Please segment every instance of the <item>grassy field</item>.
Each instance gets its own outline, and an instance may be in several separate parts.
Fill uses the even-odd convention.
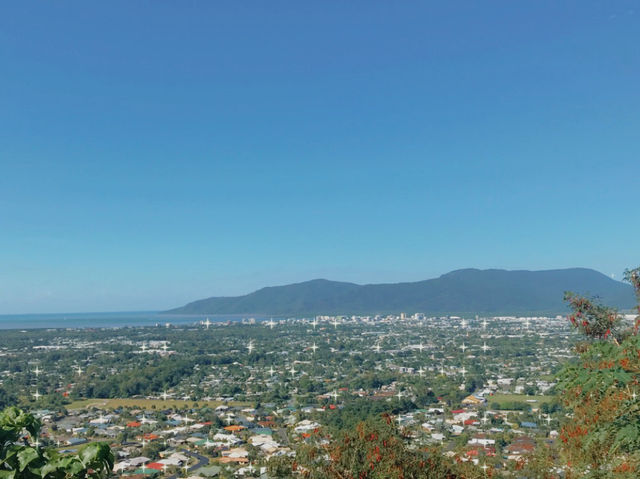
[[[521,402],[530,404],[534,407],[543,403],[548,403],[553,401],[555,397],[553,396],[531,396],[519,394],[496,394],[492,396],[486,396],[489,405],[495,402],[501,404],[515,402]],[[528,402],[530,401],[536,401],[534,402]]]
[[[169,400],[155,399],[135,399],[115,398],[113,399],[91,399],[75,401],[65,407],[69,410],[96,407],[104,409],[115,409],[121,407],[125,407],[145,409],[153,409],[153,405],[157,409],[164,409],[168,408],[175,409],[182,409],[193,408],[196,404],[200,407],[207,406],[213,408],[223,404],[230,406],[239,406],[250,407],[254,404],[247,402],[230,402],[224,403],[220,401],[191,401],[168,399]]]

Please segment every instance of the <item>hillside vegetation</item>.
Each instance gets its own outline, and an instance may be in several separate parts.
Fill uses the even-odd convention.
[[[416,282],[360,285],[321,279],[281,286],[263,288],[247,295],[235,297],[214,297],[193,302],[167,312],[183,314],[257,314],[269,315],[372,314],[424,312],[428,314],[465,313],[500,314],[555,313],[564,312],[568,309],[562,300],[564,291],[569,290],[592,296],[597,296],[606,303],[624,309],[634,307],[633,291],[630,285],[614,280],[603,274],[590,269],[574,268],[570,269],[539,271],[520,271],[464,269],[451,272],[434,279]]]

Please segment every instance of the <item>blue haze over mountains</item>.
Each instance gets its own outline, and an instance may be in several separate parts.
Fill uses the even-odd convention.
[[[306,315],[373,314],[423,312],[429,314],[456,314],[473,313],[499,315],[504,314],[550,314],[561,313],[567,310],[563,300],[564,291],[572,291],[590,296],[598,296],[603,303],[623,309],[630,309],[635,304],[633,290],[630,285],[613,279],[595,270],[583,268],[538,271],[490,269],[486,270],[470,269],[456,270],[433,279],[415,282],[359,285],[352,283],[317,279],[300,283],[264,288],[243,296],[233,297],[213,297],[196,301],[167,312],[179,314],[249,314],[302,316]]]

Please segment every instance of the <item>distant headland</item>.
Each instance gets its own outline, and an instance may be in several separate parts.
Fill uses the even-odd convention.
[[[635,303],[633,290],[630,285],[613,279],[595,270],[584,268],[569,268],[539,271],[488,269],[464,269],[453,271],[436,278],[422,281],[387,284],[370,284],[364,285],[319,279],[287,285],[263,288],[246,295],[234,297],[214,297],[198,300],[166,312],[173,314],[247,314],[300,316],[322,314],[334,315],[345,314],[375,314],[423,312],[427,314],[552,314],[566,312],[563,296],[565,290],[598,297],[604,302],[622,309],[632,308]]]

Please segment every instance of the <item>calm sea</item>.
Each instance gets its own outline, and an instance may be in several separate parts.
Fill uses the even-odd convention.
[[[262,321],[270,319],[260,316],[213,316],[173,315],[160,314],[156,312],[110,312],[108,313],[79,313],[0,315],[0,329],[28,329],[51,328],[113,328],[139,326],[187,325],[200,323],[208,317],[211,322],[220,322],[248,320],[253,317],[257,321]]]

